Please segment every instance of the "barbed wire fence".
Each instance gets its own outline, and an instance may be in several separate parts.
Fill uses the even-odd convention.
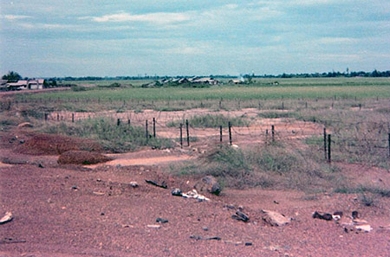
[[[43,111],[34,113],[35,117],[51,123],[62,122],[76,122],[87,119],[103,118],[111,120],[118,125],[140,126],[145,128],[145,136],[162,137],[170,139],[182,147],[189,147],[201,145],[214,145],[224,143],[242,145],[264,144],[275,142],[283,142],[294,147],[300,147],[297,142],[310,139],[315,141],[316,151],[323,151],[323,157],[329,162],[336,160],[353,161],[354,158],[363,158],[368,157],[386,161],[390,161],[390,120],[349,122],[339,119],[322,119],[318,121],[304,121],[293,119],[270,119],[258,117],[256,110],[251,113],[245,113],[246,118],[256,117],[256,122],[246,126],[231,126],[227,123],[211,128],[198,127],[188,122],[196,115],[204,115],[203,111],[197,111],[191,110],[179,112],[143,110],[139,111],[129,111],[125,108],[124,112],[116,110],[96,112],[73,112],[65,111],[51,112]],[[20,104],[32,104],[43,105],[51,101],[39,99],[32,101],[22,99],[18,101],[5,100],[1,102],[1,110],[9,110]],[[236,111],[223,111],[217,112],[230,118],[241,118],[243,114]],[[100,99],[90,100],[84,104],[100,104]],[[181,131],[179,125],[172,126],[168,123],[176,124],[178,120],[182,124]],[[301,100],[303,108],[307,108],[307,102]],[[73,102],[82,104],[82,100],[76,98]],[[53,99],[57,104],[61,104],[63,100]],[[124,101],[122,105],[126,107],[129,104]],[[282,109],[287,108],[282,101]],[[357,108],[362,108],[360,103]],[[219,106],[223,105],[220,100]]]
[[[128,112],[119,113],[111,111],[96,113],[81,113],[59,112],[44,115],[47,122],[75,122],[87,119],[97,118],[108,119],[119,125],[141,126],[145,128],[145,136],[161,137],[170,139],[182,148],[223,144],[234,144],[241,146],[259,144],[268,144],[274,142],[282,142],[293,147],[301,147],[296,143],[305,140],[315,140],[316,151],[322,151],[324,158],[329,162],[336,160],[351,161],[355,158],[361,158],[370,156],[377,160],[390,161],[390,125],[387,121],[371,122],[361,122],[349,123],[345,127],[345,122],[340,120],[326,120],[325,124],[332,124],[332,127],[326,127],[322,124],[309,121],[303,121],[291,119],[257,119],[258,121],[245,126],[233,126],[230,122],[214,127],[205,127],[193,126],[190,121],[192,117],[200,113],[183,112],[185,113],[156,111]],[[234,112],[227,112],[230,118],[235,118],[241,116],[234,116]]]

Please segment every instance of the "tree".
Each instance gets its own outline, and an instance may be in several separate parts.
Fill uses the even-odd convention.
[[[9,71],[8,74],[4,75],[3,75],[2,79],[7,80],[9,82],[16,82],[21,79],[22,79],[22,76],[16,72],[12,71]]]

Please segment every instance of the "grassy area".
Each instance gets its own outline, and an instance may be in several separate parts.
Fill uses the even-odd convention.
[[[247,100],[286,99],[341,99],[384,98],[390,97],[390,79],[369,79],[341,78],[339,79],[288,79],[282,80],[278,86],[265,86],[266,83],[260,81],[249,86],[228,86],[224,85],[207,88],[146,88],[133,87],[129,88],[115,88],[107,89],[104,87],[93,87],[86,91],[49,92],[44,94],[24,96],[21,98],[52,100],[64,100],[77,99],[81,101],[92,101],[96,100],[105,101],[184,101],[197,101],[220,100],[225,101],[234,100],[249,101]]]
[[[332,161],[376,166],[390,170],[390,161],[388,157],[388,138],[390,119],[390,80],[386,78],[346,78],[324,79],[277,79],[279,84],[275,86],[274,79],[261,79],[250,85],[223,85],[207,88],[141,88],[141,82],[133,83],[126,81],[127,86],[110,86],[115,82],[77,82],[81,87],[83,83],[100,84],[77,91],[50,92],[33,95],[26,94],[15,96],[16,101],[0,101],[0,124],[2,131],[12,128],[21,122],[30,121],[35,124],[36,129],[48,132],[92,138],[100,141],[108,152],[120,152],[131,151],[143,146],[155,148],[172,148],[177,138],[148,138],[143,128],[124,125],[117,126],[115,118],[104,118],[88,119],[71,123],[67,121],[55,124],[43,122],[46,113],[64,111],[97,113],[98,111],[109,110],[116,114],[143,113],[147,108],[162,112],[181,111],[197,108],[203,108],[216,113],[202,115],[190,116],[189,123],[192,128],[216,128],[230,121],[234,127],[246,126],[265,119],[280,119],[286,122],[302,121],[325,127],[332,136]],[[320,192],[334,187],[336,192],[361,193],[363,202],[370,204],[370,195],[388,196],[388,191],[370,187],[362,189],[348,188],[336,164],[329,165],[324,158],[324,143],[320,133],[304,139],[288,140],[241,149],[232,148],[228,146],[218,147],[208,152],[207,156],[198,162],[174,167],[172,171],[178,174],[216,175],[226,186],[240,188],[259,186],[265,188],[286,188]],[[229,111],[240,110],[244,108],[253,108],[254,116],[230,115]],[[166,125],[176,127],[185,122],[183,114],[183,119],[179,116]],[[228,115],[220,114],[221,109]]]

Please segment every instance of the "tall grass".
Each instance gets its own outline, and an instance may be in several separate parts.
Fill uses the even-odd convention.
[[[133,151],[143,146],[147,146],[160,149],[165,148],[172,148],[174,144],[171,140],[163,138],[155,138],[146,135],[146,131],[142,128],[128,125],[117,125],[114,120],[105,118],[99,118],[95,119],[91,119],[79,121],[74,124],[66,123],[61,123],[57,126],[49,126],[45,128],[46,132],[51,133],[88,138],[98,140],[106,151],[111,152],[118,153],[122,152]]]

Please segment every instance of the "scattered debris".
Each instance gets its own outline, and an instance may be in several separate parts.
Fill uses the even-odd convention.
[[[11,221],[13,218],[13,216],[11,212],[6,212],[4,216],[0,219],[0,224],[4,224]]]
[[[197,199],[199,201],[210,201],[210,199],[202,195],[198,194],[196,190],[194,189],[186,193],[184,193],[181,195],[185,198],[190,198]]]
[[[175,196],[182,196],[182,191],[178,188],[174,188],[171,192],[172,195]]]
[[[249,221],[249,216],[246,214],[240,211],[236,211],[236,214],[232,215],[232,218],[240,221],[247,222]]]
[[[373,229],[369,224],[366,224],[362,225],[355,225],[355,228],[359,231],[365,232],[369,232]]]
[[[337,212],[334,212],[332,216],[333,220],[337,221],[341,219],[343,216],[343,212],[339,211],[335,211]]]
[[[102,196],[106,194],[104,192],[100,192],[94,191],[93,194],[100,196]]]
[[[147,225],[148,228],[159,229],[161,226],[162,225]]]
[[[132,187],[135,188],[139,186],[137,182],[136,181],[132,181],[128,184]]]
[[[245,242],[245,246],[252,246],[253,245],[252,242]]]
[[[39,168],[44,168],[44,167],[40,162],[38,165]]]
[[[262,211],[264,214],[263,219],[264,221],[272,226],[282,226],[287,224],[290,223],[291,219],[284,216],[284,215],[274,211],[266,210],[262,210]]]
[[[19,239],[9,238],[7,237],[5,238],[0,239],[0,244],[13,243],[24,243],[27,241],[23,239]]]
[[[163,181],[160,185],[158,182],[151,180],[145,180],[146,183],[159,187],[166,189],[167,189],[167,185],[165,181]]]
[[[33,128],[33,124],[32,124],[29,122],[25,122],[18,124],[18,126],[16,127],[21,128]]]
[[[312,217],[315,218],[326,220],[328,221],[333,220],[338,224],[342,226],[345,232],[347,233],[351,231],[362,232],[369,232],[374,229],[369,225],[367,221],[362,219],[359,219],[359,214],[357,211],[353,211],[350,216],[345,217],[341,211],[337,211],[333,213],[333,215],[329,213],[317,212],[317,211],[313,213]]]
[[[328,213],[320,212],[315,211],[312,215],[313,218],[316,219],[321,219],[329,221],[333,220],[333,218],[332,214]]]
[[[228,204],[223,206],[225,210],[226,209],[236,209],[235,205],[233,204]]]
[[[200,240],[215,240],[220,241],[221,239],[220,237],[216,236],[208,237],[204,237],[197,235],[191,235],[190,237],[191,239]]]
[[[156,221],[158,223],[165,224],[163,223],[168,223],[168,220],[166,219],[161,218],[157,218]]]
[[[211,176],[206,176],[196,183],[194,187],[198,192],[206,191],[210,193],[215,195],[219,195],[222,189],[219,183],[215,177],[210,175]]]

